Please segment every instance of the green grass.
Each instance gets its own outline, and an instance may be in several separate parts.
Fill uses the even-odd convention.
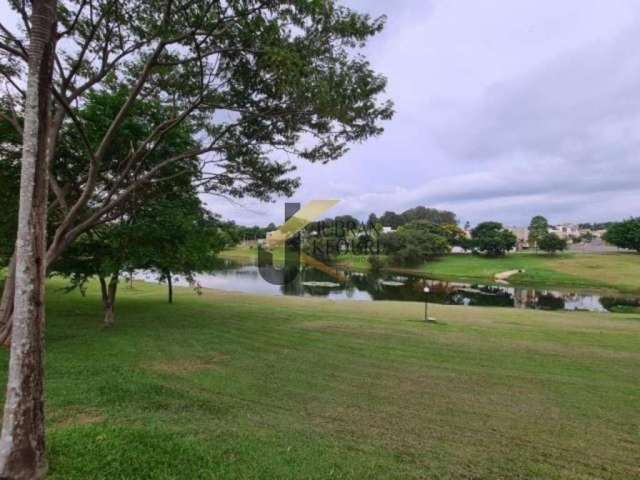
[[[422,304],[383,302],[334,302],[318,299],[264,297],[206,291],[201,297],[186,289],[178,289],[176,304],[166,305],[164,287],[137,283],[132,291],[123,285],[118,305],[118,324],[111,330],[100,330],[100,307],[95,286],[86,298],[57,291],[61,284],[53,280],[48,292],[46,382],[50,479],[221,479],[510,478],[623,479],[640,478],[638,459],[640,448],[640,318],[636,315],[526,311],[522,310],[431,306],[438,323],[424,324]],[[1,352],[0,363],[6,372],[7,352]]]
[[[525,272],[510,277],[509,282],[515,285],[587,289],[591,288],[604,289],[612,289],[627,293],[640,293],[640,255],[636,253],[619,252],[595,253],[570,252],[553,255],[526,252],[509,254],[503,257],[494,258],[472,255],[451,255],[428,262],[419,267],[409,269],[395,266],[391,266],[390,270],[410,272],[447,280],[462,280],[492,282],[497,273],[513,270],[525,270]],[[222,254],[230,258],[249,261],[256,259],[257,250],[238,247]],[[339,263],[358,269],[368,269],[367,256],[345,255],[339,258]]]
[[[565,253],[553,255],[530,253],[512,253],[503,257],[493,258],[474,255],[451,255],[428,262],[418,268],[406,269],[396,267],[392,269],[424,274],[435,278],[477,281],[492,281],[497,273],[513,270],[524,270],[524,273],[517,274],[509,278],[509,282],[515,285],[523,285],[548,287],[613,289],[631,293],[640,293],[640,255],[633,253]],[[341,262],[356,268],[368,268],[366,257],[356,256],[343,256]]]

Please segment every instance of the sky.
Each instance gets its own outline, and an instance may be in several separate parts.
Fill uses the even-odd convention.
[[[279,198],[272,204],[246,199],[236,202],[209,196],[203,198],[211,210],[244,225],[282,223],[285,201],[307,202],[314,199],[337,199],[341,202],[327,214],[350,214],[365,220],[370,212],[400,211],[420,205],[455,211],[461,223],[497,220],[509,225],[526,226],[533,215],[544,214],[551,223],[608,221],[639,215],[640,185],[640,63],[640,2],[635,0],[338,0],[359,11],[388,16],[386,28],[363,51],[377,71],[388,77],[387,97],[394,101],[396,113],[381,136],[356,145],[341,159],[327,165],[312,164],[280,154],[277,158],[295,162],[303,185],[291,199]],[[7,15],[7,5],[1,1],[0,15]]]
[[[344,3],[358,10],[388,17],[386,28],[364,51],[375,69],[389,78],[387,96],[394,101],[396,113],[382,136],[354,146],[342,159],[328,165],[312,165],[294,159],[303,185],[289,201],[306,202],[313,199],[340,199],[330,214],[350,214],[365,220],[370,212],[401,211],[419,205],[453,210],[462,222],[500,221],[509,225],[527,225],[533,215],[543,214],[553,223],[615,220],[639,214],[640,194],[640,48],[640,3],[635,0],[478,0],[351,0]],[[285,198],[271,205],[248,200],[233,204],[218,198],[206,198],[211,209],[242,224],[282,223]]]

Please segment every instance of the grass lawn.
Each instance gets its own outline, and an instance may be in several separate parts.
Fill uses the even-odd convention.
[[[511,277],[508,282],[516,284],[585,288],[593,287],[600,288],[611,288],[629,292],[640,292],[640,255],[635,253],[578,253],[572,252],[554,255],[527,253],[518,253],[495,259],[478,256],[464,255],[453,255],[426,264],[421,270],[431,275],[445,277],[449,276],[485,279],[492,279],[496,273],[523,268],[524,272]]]
[[[598,288],[613,289],[629,293],[640,294],[640,254],[623,252],[592,253],[570,252],[555,255],[539,254],[526,252],[510,254],[504,257],[497,258],[469,255],[451,255],[426,263],[420,267],[411,269],[401,268],[391,268],[395,270],[425,274],[435,278],[477,281],[492,281],[497,273],[513,270],[522,269],[526,272],[510,277],[509,282],[516,285],[568,288]],[[256,258],[258,250],[239,247],[222,253],[227,258],[250,261]],[[347,266],[360,269],[369,269],[366,256],[345,255],[339,258],[339,262]]]
[[[504,478],[640,479],[640,315],[524,311],[526,310],[431,306],[438,323],[422,323],[423,305],[415,303],[329,301],[320,299],[254,296],[206,291],[201,297],[186,289],[178,289],[175,305],[167,305],[164,287],[136,283],[134,290],[122,285],[116,328],[99,329],[100,307],[95,285],[85,297],[55,291],[62,285],[55,280],[49,285],[46,382],[50,479],[231,479]],[[1,351],[0,362],[6,372],[7,352]]]

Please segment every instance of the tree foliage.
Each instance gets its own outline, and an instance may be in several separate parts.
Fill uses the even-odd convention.
[[[400,214],[392,211],[386,211],[381,217],[377,218],[372,214],[374,219],[378,221],[383,226],[397,228],[412,222],[418,222],[429,223],[439,225],[457,225],[457,220],[456,216],[453,212],[420,206],[406,210]]]
[[[607,242],[618,247],[633,250],[640,252],[640,217],[633,218],[617,223],[612,224],[607,230],[607,231],[603,238]]]
[[[413,222],[401,227],[395,232],[380,235],[380,244],[385,254],[389,255],[392,262],[399,265],[415,265],[430,259],[447,254],[451,250],[446,237],[432,232],[428,224],[417,222]]]
[[[50,185],[55,204],[51,211],[57,218],[49,247],[49,261],[60,255],[80,234],[117,216],[117,210],[142,188],[167,178],[166,167],[189,159],[200,172],[199,189],[213,194],[235,197],[251,196],[264,200],[293,193],[299,182],[287,157],[291,153],[313,162],[327,162],[341,157],[351,144],[382,133],[381,121],[392,117],[392,104],[381,98],[387,81],[375,72],[358,50],[384,27],[384,17],[372,18],[341,5],[337,1],[259,0],[144,0],[100,0],[92,2],[59,1],[58,6],[60,40],[57,44],[49,138],[52,173]],[[22,112],[22,75],[29,16],[24,3],[10,3],[26,22],[22,32],[5,29],[0,49],[12,55],[0,57],[1,69],[9,78],[11,112]],[[149,157],[164,148],[176,131],[189,132],[188,138],[199,140],[188,149],[164,154],[161,162],[149,162]],[[20,123],[8,113],[0,118],[20,135]],[[73,158],[61,154],[65,141],[76,149]],[[115,144],[127,140],[127,150]],[[126,131],[141,124],[145,127],[137,131]],[[145,122],[132,121],[137,116],[145,117]]]
[[[530,245],[538,247],[538,242],[544,237],[548,234],[549,224],[546,218],[540,215],[532,217],[529,227],[528,241]]]
[[[563,251],[567,249],[568,244],[567,240],[560,237],[554,233],[548,233],[537,240],[537,246],[542,250],[549,253],[554,253],[559,251]]]
[[[517,242],[516,236],[510,231],[504,228],[502,224],[498,222],[484,222],[479,224],[471,231],[473,248],[490,256],[500,256],[504,255],[515,247]]]

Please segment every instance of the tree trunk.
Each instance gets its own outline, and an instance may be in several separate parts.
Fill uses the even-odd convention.
[[[169,271],[167,275],[168,293],[168,303],[171,304],[173,303],[173,290],[172,277],[172,273]]]
[[[104,327],[108,328],[113,326],[115,322],[115,306],[119,276],[119,272],[115,272],[111,277],[108,283],[103,275],[99,277],[101,288],[102,298],[104,313],[104,321],[103,323]]]
[[[46,222],[48,185],[47,136],[53,61],[56,37],[56,0],[34,0],[32,6],[27,86],[24,114],[23,141],[17,238],[15,256],[15,275],[12,334],[7,390],[0,442],[0,478],[13,479],[41,479],[46,472],[43,398],[44,302],[46,263]]]

